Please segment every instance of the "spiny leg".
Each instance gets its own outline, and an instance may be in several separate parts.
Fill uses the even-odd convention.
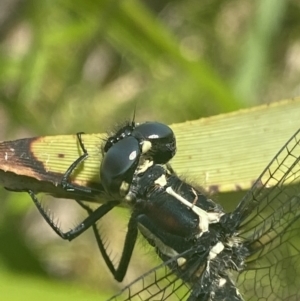
[[[120,261],[116,269],[114,265],[108,254],[102,239],[99,233],[95,223],[92,226],[97,243],[101,254],[107,266],[114,277],[118,282],[122,281],[127,271],[128,267],[136,240],[138,231],[137,230],[137,223],[136,219],[134,215],[132,215],[129,221],[128,225],[128,229],[125,240],[121,257]],[[76,200],[79,205],[88,212],[89,215],[91,215],[95,212],[91,208],[80,201]]]
[[[104,244],[96,226],[96,222],[113,208],[119,204],[119,201],[111,201],[101,206],[94,211],[80,201],[76,200],[79,205],[88,212],[89,216],[81,223],[76,227],[67,232],[63,232],[54,222],[47,213],[38,200],[33,191],[29,190],[28,193],[29,193],[37,208],[45,220],[54,231],[63,239],[71,240],[75,238],[92,226],[99,249],[107,265],[117,281],[122,281],[126,273],[136,240],[137,236],[137,224],[134,217],[131,218],[128,224],[128,228],[120,261],[118,266],[116,269],[106,251]],[[70,183],[70,176],[72,173],[89,155],[82,141],[81,136],[82,132],[77,133],[77,138],[83,154],[71,164],[63,176],[61,183],[62,187],[67,191],[89,193],[93,193],[93,189],[91,188],[77,186]]]
[[[27,190],[37,208],[44,219],[49,225],[62,239],[71,241],[92,226],[101,218],[106,214],[112,209],[119,204],[119,201],[111,201],[104,204],[99,207],[94,211],[77,226],[67,232],[63,232],[57,224],[53,220],[48,214],[46,210],[42,206],[34,192],[30,190]]]

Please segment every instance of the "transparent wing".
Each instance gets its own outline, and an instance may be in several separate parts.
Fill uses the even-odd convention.
[[[171,263],[171,262],[176,260],[176,258],[160,265],[138,278],[127,286],[118,294],[114,296],[107,301],[144,301],[149,300],[153,301],[156,300],[181,301],[185,300],[189,297],[191,288],[182,280],[175,275],[174,272],[167,267],[167,263]]]
[[[293,184],[299,185],[300,179],[300,167],[299,163],[300,157],[300,130],[298,130],[283,147],[266,168],[236,208],[233,214],[236,214],[240,216],[240,222],[239,227],[251,230],[249,225],[258,225],[265,219],[267,210],[270,216],[271,215],[286,204],[286,200],[293,196],[291,192],[287,194],[287,190],[284,188],[286,185]],[[298,189],[296,188],[292,193],[297,193]]]
[[[237,285],[245,300],[249,301],[256,300],[300,300],[300,291],[299,287],[300,279],[300,160],[300,131],[298,131],[286,144],[267,167],[251,189],[242,200],[233,214],[240,218],[238,233],[250,250],[250,254],[246,260],[246,269],[238,275]]]

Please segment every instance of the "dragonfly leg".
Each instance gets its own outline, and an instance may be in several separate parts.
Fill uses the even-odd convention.
[[[120,203],[117,201],[111,201],[104,204],[99,207],[94,211],[77,226],[67,232],[63,232],[57,224],[53,220],[42,206],[34,192],[30,190],[27,190],[37,208],[44,219],[49,225],[62,239],[71,241],[92,226],[101,218],[117,205]]]
[[[132,216],[129,221],[128,225],[128,229],[125,240],[121,257],[118,267],[116,269],[107,252],[107,250],[95,223],[92,226],[93,231],[101,254],[107,266],[113,275],[116,280],[120,282],[122,281],[127,271],[137,237],[137,222],[135,216]],[[89,216],[93,215],[94,211],[90,207],[86,205],[82,202],[78,200],[76,200],[79,205],[88,212]]]
[[[72,173],[81,163],[87,159],[89,155],[83,143],[81,136],[84,132],[80,132],[76,134],[79,145],[83,153],[83,154],[74,161],[69,167],[63,176],[60,183],[63,188],[67,191],[71,192],[92,193],[93,193],[93,189],[88,187],[84,187],[75,185],[70,182],[70,177]]]

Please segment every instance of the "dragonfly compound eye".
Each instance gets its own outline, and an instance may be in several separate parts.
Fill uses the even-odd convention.
[[[175,136],[171,128],[164,124],[156,122],[147,122],[137,126],[132,132],[132,136],[136,137],[140,141],[147,141],[151,142],[151,148],[147,153],[152,159],[156,164],[165,164],[175,155],[176,151],[176,141]]]
[[[129,136],[119,141],[110,147],[108,151],[104,155],[100,169],[101,183],[108,194],[118,197],[123,196],[128,192],[121,188],[125,186],[129,186],[132,181],[133,175],[138,165],[141,152],[139,143],[135,137]]]
[[[126,137],[131,136],[132,133],[135,127],[135,123],[133,122],[127,124],[121,128],[113,135],[109,137],[108,138],[105,144],[103,150],[105,154],[114,144],[115,144]]]

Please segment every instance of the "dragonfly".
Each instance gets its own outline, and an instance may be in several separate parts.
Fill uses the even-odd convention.
[[[72,240],[91,227],[94,233],[99,249],[108,268],[117,281],[122,281],[126,274],[139,232],[152,247],[163,263],[138,278],[109,300],[162,300],[215,301],[251,301],[300,300],[300,129],[293,135],[275,156],[232,212],[225,212],[221,206],[205,195],[204,190],[179,177],[168,162],[176,155],[176,139],[172,130],[166,125],[156,122],[137,124],[133,121],[122,126],[106,140],[102,148],[103,159],[100,168],[101,183],[106,192],[107,202],[94,210],[79,200],[75,201],[88,212],[88,217],[76,227],[67,232],[62,231],[43,207],[33,191],[28,192],[41,214],[54,231],[63,239]],[[112,260],[105,244],[95,223],[119,204],[126,204],[131,211],[121,257],[117,266]],[[83,153],[66,171],[61,184],[68,191],[78,190],[83,193],[93,193],[90,188],[74,186],[69,180],[72,173],[88,156],[79,132],[77,136]]]

